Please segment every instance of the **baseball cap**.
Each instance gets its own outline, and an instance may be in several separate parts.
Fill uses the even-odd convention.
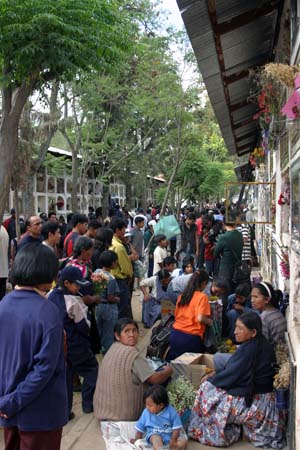
[[[155,220],[151,220],[148,222],[148,226],[152,226],[156,225],[157,222]]]
[[[66,266],[60,273],[60,278],[62,282],[64,281],[68,281],[72,283],[75,283],[80,286],[86,286],[92,284],[87,280],[85,280],[79,268],[72,266]]]

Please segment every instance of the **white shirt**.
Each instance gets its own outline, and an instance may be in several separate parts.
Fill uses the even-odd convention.
[[[162,264],[164,258],[168,256],[166,248],[163,248],[159,246],[157,246],[154,251],[154,262],[153,275],[155,275],[161,268],[159,265],[160,262]]]
[[[1,225],[0,232],[0,278],[7,278],[8,276],[8,252],[9,240],[9,236],[4,226]]]

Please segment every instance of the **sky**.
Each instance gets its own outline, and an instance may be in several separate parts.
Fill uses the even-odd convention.
[[[178,30],[185,30],[184,24],[177,4],[176,0],[161,0],[161,8],[164,12],[168,13],[168,20],[164,21],[166,27],[172,26]],[[195,81],[194,66],[188,67],[182,62],[183,71],[182,74],[182,78],[183,86],[186,88],[194,83]],[[171,46],[176,60],[181,64],[183,56],[177,48]]]
[[[176,0],[162,0],[162,8],[165,10],[170,12],[169,19],[172,25],[179,29],[183,28],[183,22],[181,16]]]

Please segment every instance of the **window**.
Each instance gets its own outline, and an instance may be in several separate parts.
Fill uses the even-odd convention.
[[[65,192],[64,181],[65,180],[61,178],[57,178],[57,193],[62,194],[66,193]]]
[[[37,205],[38,211],[39,213],[47,211],[46,210],[46,199],[45,195],[38,195],[37,201]]]
[[[62,196],[58,196],[57,199],[57,210],[60,211],[64,210],[65,208],[65,202],[63,197]]]
[[[233,182],[226,184],[226,219],[229,220],[235,216],[237,209],[239,212],[241,222],[256,223],[273,224],[275,220],[275,183],[261,182]]]
[[[45,173],[44,171],[42,172],[38,172],[36,176],[36,191],[38,192],[45,193],[46,191],[46,187],[45,183],[46,177],[45,178]]]
[[[55,193],[55,178],[53,177],[48,177],[47,190],[48,193]]]
[[[67,181],[67,193],[71,193],[72,189],[72,182],[69,178]]]

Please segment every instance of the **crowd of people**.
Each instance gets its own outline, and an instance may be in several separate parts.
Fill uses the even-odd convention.
[[[257,262],[253,241],[255,237],[252,223],[248,225],[245,208],[226,216],[221,204],[201,210],[192,207],[181,210],[179,233],[170,240],[154,231],[159,218],[159,208],[141,209],[131,214],[119,207],[114,208],[110,217],[104,220],[90,211],[89,216],[77,212],[69,217],[67,223],[58,219],[55,212],[31,216],[21,224],[18,236],[14,209],[0,228],[0,337],[2,344],[0,355],[0,425],[4,427],[6,450],[15,450],[25,445],[31,450],[59,450],[63,426],[75,416],[72,410],[73,392],[80,386],[83,413],[94,413],[99,420],[126,421],[138,420],[135,440],[145,435],[155,450],[169,442],[171,448],[185,448],[187,436],[181,433],[180,420],[170,406],[164,387],[174,371],[167,362],[157,372],[138,348],[139,328],[134,316],[131,302],[134,290],[141,293],[143,306],[142,321],[148,329],[160,318],[162,301],[168,300],[175,305],[174,322],[170,336],[170,347],[166,360],[170,361],[186,352],[203,353],[210,350],[205,337],[214,327],[224,338],[229,337],[238,348],[234,354],[215,353],[215,372],[205,379],[200,380],[188,432],[188,436],[206,445],[227,446],[239,439],[241,431],[256,446],[269,446],[278,450],[284,447],[284,414],[276,410],[273,387],[275,361],[274,348],[284,339],[286,320],[279,308],[283,295],[264,280],[252,285],[249,275],[240,282],[234,276],[236,266],[244,262],[249,268]],[[159,433],[160,421],[157,415],[168,422],[168,434]],[[9,279],[12,291],[5,294]],[[103,355],[102,363],[95,355]]]

